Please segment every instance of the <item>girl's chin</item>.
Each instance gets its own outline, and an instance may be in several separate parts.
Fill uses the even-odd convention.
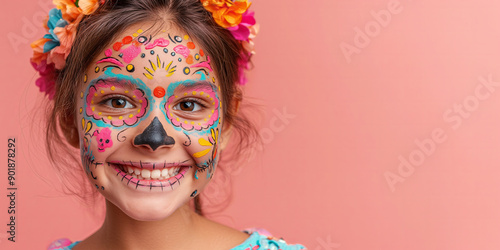
[[[124,214],[133,219],[139,221],[158,221],[163,220],[169,217],[177,211],[183,204],[179,204],[178,206],[152,206],[145,204],[132,204],[125,206],[117,206]]]

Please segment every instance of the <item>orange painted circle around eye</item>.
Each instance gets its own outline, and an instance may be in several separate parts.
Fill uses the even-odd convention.
[[[165,96],[165,89],[163,87],[159,86],[155,88],[154,91],[154,96],[158,98],[161,98]]]

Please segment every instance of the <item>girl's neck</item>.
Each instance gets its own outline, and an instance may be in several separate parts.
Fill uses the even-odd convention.
[[[101,228],[97,233],[100,237],[101,244],[110,247],[106,249],[165,249],[165,246],[169,246],[169,249],[190,249],[189,246],[193,244],[193,239],[197,239],[200,235],[198,230],[203,223],[203,219],[190,208],[188,204],[181,207],[168,217],[159,221],[138,221],[131,218],[109,201],[106,201],[106,218]]]

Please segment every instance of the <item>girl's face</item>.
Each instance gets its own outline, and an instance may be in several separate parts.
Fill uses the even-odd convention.
[[[210,64],[210,58],[191,37],[176,29],[164,30],[152,37],[137,26],[121,34],[116,41],[103,51],[91,65],[86,73],[78,93],[77,110],[79,124],[81,157],[84,169],[91,182],[102,195],[129,216],[138,220],[158,220],[166,217],[202,191],[213,175],[219,158],[219,150],[223,117],[221,93],[217,78]]]

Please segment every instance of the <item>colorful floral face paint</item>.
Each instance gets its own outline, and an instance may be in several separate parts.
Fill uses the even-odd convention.
[[[96,123],[100,126],[105,126],[105,124],[109,124],[115,127],[120,127],[124,125],[132,126],[136,124],[140,119],[144,117],[150,107],[147,96],[150,92],[140,80],[129,78],[131,77],[116,76],[108,69],[103,76],[92,81],[85,95],[86,97],[86,101],[85,106],[86,116],[93,118]],[[132,99],[137,102],[139,106],[129,110],[129,113],[116,116],[109,115],[109,112],[105,112],[104,103],[113,107],[123,105],[123,99],[121,102],[111,98],[117,94]],[[139,86],[143,89],[137,87]]]
[[[131,28],[104,50],[86,73],[80,90],[78,111],[82,126],[80,134],[81,138],[81,150],[83,166],[91,182],[106,198],[133,218],[151,220],[163,218],[203,191],[216,169],[223,118],[221,92],[208,55],[187,35],[180,35],[181,31],[173,30],[155,35],[145,34],[141,28]]]
[[[173,125],[188,131],[193,129],[199,131],[209,129],[213,126],[217,126],[219,122],[219,109],[220,102],[217,94],[215,85],[213,85],[206,81],[206,75],[200,71],[198,74],[201,76],[200,81],[194,81],[190,80],[174,83],[170,85],[167,93],[169,97],[165,104],[165,114]],[[203,101],[207,106],[214,107],[203,117],[199,117],[203,120],[196,121],[185,119],[174,114],[175,104],[180,98],[193,98],[193,97]]]

